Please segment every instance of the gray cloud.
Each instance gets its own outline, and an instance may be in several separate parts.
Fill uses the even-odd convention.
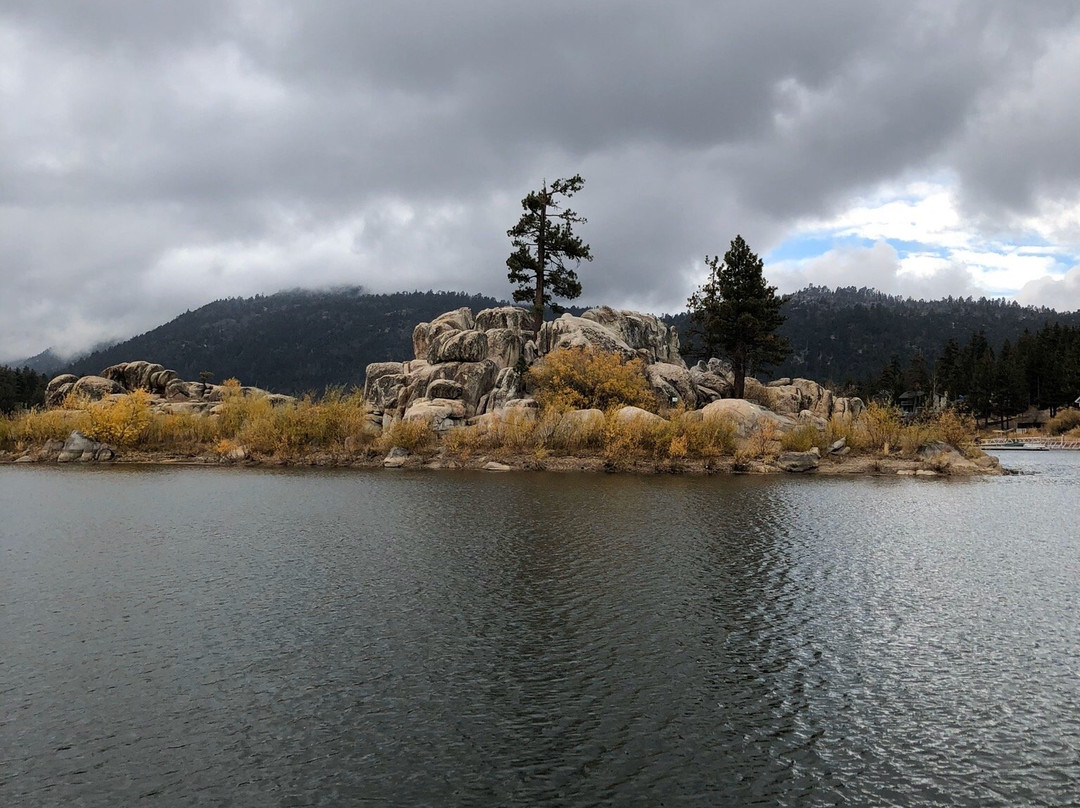
[[[357,282],[371,289],[451,288],[505,295],[506,230],[519,215],[518,200],[542,179],[582,172],[588,183],[574,206],[591,220],[581,229],[597,260],[581,268],[586,301],[676,311],[703,274],[702,255],[722,251],[738,231],[761,253],[778,243],[800,217],[827,215],[876,183],[942,170],[956,173],[972,218],[991,231],[1047,202],[1075,197],[1080,173],[1072,136],[1080,119],[1075,66],[1080,13],[1072,2],[1025,4],[965,0],[896,5],[840,0],[722,4],[685,0],[664,4],[554,1],[525,7],[500,1],[287,4],[274,0],[81,2],[8,2],[0,14],[0,276],[5,300],[0,360],[19,358],[53,345],[69,350],[142,331],[219,296],[272,292],[281,287]],[[829,277],[825,263],[807,281]]]

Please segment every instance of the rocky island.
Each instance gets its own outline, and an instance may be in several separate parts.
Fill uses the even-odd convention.
[[[999,473],[996,461],[973,446],[973,429],[953,412],[916,423],[904,423],[893,410],[835,394],[811,379],[779,379],[765,384],[747,377],[744,398],[734,398],[731,367],[717,358],[686,366],[675,330],[652,315],[603,307],[545,322],[534,332],[529,311],[508,305],[475,312],[461,307],[414,327],[412,359],[368,365],[364,390],[297,399],[227,381],[219,385],[180,379],[175,372],[143,360],[106,367],[98,376],[58,376],[49,383],[45,411],[24,413],[0,423],[0,459],[16,462],[176,462],[510,469],[569,469],[686,472],[884,473],[922,475]]]

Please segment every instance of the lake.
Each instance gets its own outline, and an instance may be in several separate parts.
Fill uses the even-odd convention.
[[[959,806],[1076,805],[1080,794],[1080,452],[1013,452],[1001,460],[1025,475],[966,480],[731,476],[704,477],[396,471],[297,471],[162,467],[0,467],[0,806],[606,805]]]

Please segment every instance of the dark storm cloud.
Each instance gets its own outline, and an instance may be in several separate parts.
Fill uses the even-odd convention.
[[[1072,139],[1077,121],[1077,13],[1072,2],[1029,4],[964,1],[905,4],[846,2],[667,3],[345,2],[39,2],[8,2],[0,14],[0,96],[6,113],[0,133],[0,268],[9,308],[0,337],[0,359],[32,354],[51,343],[71,349],[154,326],[182,310],[224,295],[270,292],[282,286],[358,282],[373,289],[454,288],[505,294],[506,229],[518,216],[518,199],[541,180],[581,171],[588,183],[574,206],[591,220],[582,230],[598,259],[581,270],[588,300],[671,310],[683,305],[705,252],[721,252],[737,231],[763,253],[801,217],[824,216],[873,184],[944,169],[961,178],[973,216],[1008,217],[1074,192],[1080,172]]]

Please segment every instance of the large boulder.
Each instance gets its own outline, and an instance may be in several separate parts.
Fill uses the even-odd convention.
[[[61,405],[68,394],[70,393],[74,383],[78,381],[78,377],[72,374],[62,374],[53,378],[48,384],[45,391],[45,404],[49,407],[55,407]]]
[[[377,410],[385,410],[397,407],[401,390],[404,386],[406,381],[402,363],[398,362],[381,362],[367,365],[363,397],[370,406]]]
[[[638,407],[630,406],[624,406],[615,412],[614,416],[614,421],[619,424],[632,424],[640,426],[654,426],[668,423],[665,419],[660,416]]]
[[[635,358],[638,354],[623,339],[606,327],[592,320],[567,314],[557,319],[543,323],[537,341],[538,352],[542,355],[558,349],[590,348],[619,354],[628,359]]]
[[[705,422],[717,419],[729,419],[735,426],[739,437],[746,438],[760,425],[771,424],[780,432],[785,432],[796,426],[796,421],[792,418],[780,415],[745,399],[722,399],[706,405],[701,414]]]
[[[438,336],[450,332],[475,330],[475,320],[470,309],[463,307],[440,315],[430,322],[419,323],[414,329],[412,338],[413,342],[414,356],[418,359],[427,359],[433,342]]]
[[[465,425],[465,408],[461,401],[444,399],[421,399],[410,405],[403,415],[403,420],[408,421],[419,420],[428,422],[434,431],[446,431],[457,426]]]
[[[512,401],[519,399],[522,391],[522,380],[521,375],[513,366],[500,368],[494,384],[489,393],[478,402],[478,411],[488,413],[496,411],[506,406]]]
[[[832,410],[830,415],[844,421],[850,421],[856,419],[865,409],[865,404],[859,397],[838,397],[833,400]]]
[[[119,363],[106,368],[101,372],[101,376],[119,382],[127,391],[142,390],[157,394],[164,394],[167,385],[173,380],[178,378],[176,371],[166,370],[162,365],[141,360]]]
[[[478,406],[483,396],[490,392],[494,386],[500,370],[499,365],[488,359],[477,362],[461,362],[452,378],[462,386],[462,400],[469,416],[478,414]]]
[[[676,405],[681,404],[689,409],[695,409],[698,404],[698,396],[697,389],[690,372],[684,365],[678,365],[665,362],[657,362],[646,366],[646,374],[650,384],[663,400],[666,405]]]
[[[788,472],[801,473],[817,468],[820,462],[818,455],[811,451],[802,452],[790,451],[781,453],[777,458],[776,463],[777,467]]]
[[[428,349],[427,359],[432,364],[438,364],[448,362],[476,362],[486,359],[488,355],[488,341],[484,332],[475,330],[462,330],[458,331],[445,331],[434,336]]]
[[[681,366],[685,365],[680,353],[678,336],[675,328],[667,326],[655,316],[632,311],[616,310],[606,306],[601,306],[587,311],[582,315],[582,319],[593,321],[615,334],[623,342],[632,349],[643,352],[648,363],[660,362]]]
[[[65,441],[57,458],[57,462],[70,462],[74,461],[85,462],[110,460],[115,456],[111,447],[103,443],[95,441],[79,431],[73,431]]]
[[[486,358],[493,361],[502,368],[514,367],[522,356],[525,341],[522,332],[516,329],[499,327],[490,329],[485,332],[487,348]]]
[[[124,393],[125,389],[119,382],[99,376],[84,376],[73,384],[70,391],[73,395],[94,401],[99,400],[113,394]]]
[[[528,310],[514,306],[496,307],[479,311],[475,318],[475,329],[483,331],[490,331],[494,329],[507,329],[520,332],[532,332],[532,315]]]

